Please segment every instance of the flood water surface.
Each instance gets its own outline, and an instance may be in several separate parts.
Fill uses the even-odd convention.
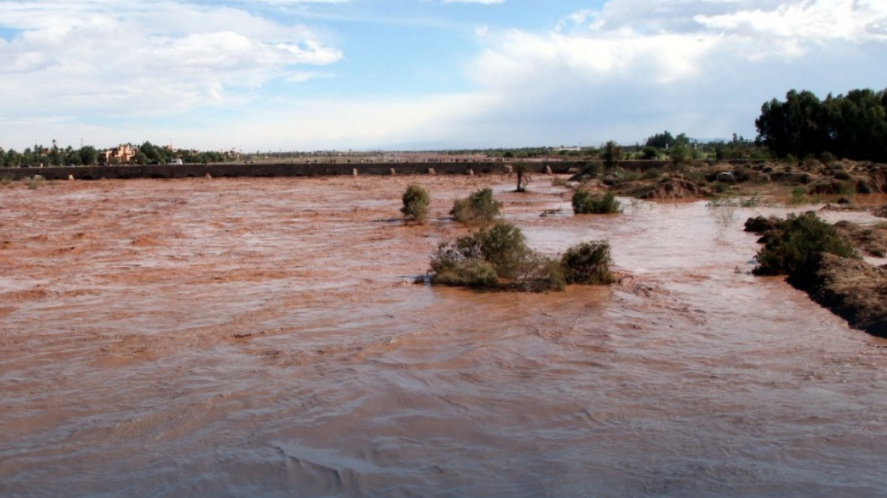
[[[781,207],[719,208],[704,203],[626,203],[623,215],[572,216],[567,191],[536,178],[525,195],[508,192],[511,179],[496,177],[348,178],[322,179],[218,179],[64,182],[34,190],[16,186],[0,193],[0,496],[184,497],[401,496],[652,496],[883,497],[887,449],[887,343],[856,330],[777,278],[751,277],[757,237],[741,230],[747,216],[788,213]],[[483,293],[413,284],[439,242],[466,232],[446,217],[453,200],[489,185],[505,203],[504,217],[521,227],[533,247],[552,256],[581,241],[609,239],[617,269],[631,276],[610,287],[572,287],[560,294]],[[425,185],[434,196],[431,222],[407,227],[398,219],[402,191],[413,181]],[[827,213],[827,218],[871,222],[864,213]]]

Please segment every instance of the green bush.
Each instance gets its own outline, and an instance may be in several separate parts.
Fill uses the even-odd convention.
[[[765,246],[756,254],[757,264],[754,270],[755,275],[774,275],[787,274],[791,276],[803,276],[802,274],[810,271],[811,264],[819,253],[825,252],[848,258],[859,258],[850,241],[833,226],[820,219],[811,211],[800,215],[789,215],[787,219],[777,224],[776,230],[765,238]]]
[[[407,220],[422,223],[427,219],[431,198],[428,192],[423,187],[413,184],[408,186],[402,198],[403,204],[401,211]]]
[[[533,267],[541,263],[538,256],[526,245],[525,239],[520,229],[508,223],[500,221],[491,227],[481,229],[477,232],[440,245],[431,262],[432,284],[457,285],[473,287],[506,287],[510,284],[520,286],[527,283],[527,279],[539,270]]]
[[[852,179],[852,177],[850,173],[844,170],[837,170],[833,175],[835,179],[843,181],[848,181]]]
[[[520,229],[508,223],[500,221],[491,227],[481,229],[473,234],[440,244],[430,263],[431,284],[439,285],[460,286],[487,289],[511,289],[537,292],[549,290],[563,290],[567,283],[588,284],[600,284],[611,283],[609,245],[605,242],[586,243],[569,249],[562,258],[556,259],[540,255],[528,247]]]
[[[464,259],[466,260],[457,261],[450,265],[442,266],[438,272],[433,275],[432,283],[440,285],[469,287],[478,288],[491,288],[497,286],[499,280],[496,272],[490,263],[477,259]]]
[[[468,224],[484,225],[490,223],[499,214],[502,204],[494,199],[492,189],[486,188],[471,194],[468,198],[456,200],[450,213],[456,221]]]
[[[582,174],[587,176],[591,178],[596,178],[601,175],[604,171],[604,166],[601,162],[593,161],[591,162],[587,162],[585,166],[582,171]]]
[[[565,281],[570,284],[584,284],[588,285],[611,284],[614,280],[609,268],[611,262],[609,242],[603,241],[599,242],[586,242],[570,248],[562,255],[560,265],[564,275]]]
[[[621,205],[613,193],[608,193],[602,197],[594,196],[587,191],[583,190],[577,190],[572,197],[572,205],[575,214],[604,214],[617,213],[621,211]]]

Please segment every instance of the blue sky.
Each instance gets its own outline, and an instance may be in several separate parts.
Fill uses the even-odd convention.
[[[754,121],[764,100],[783,98],[788,89],[809,89],[823,97],[857,88],[887,89],[887,3],[883,0],[461,0],[161,0],[0,0],[0,147],[21,149],[38,144],[110,146],[143,141],[204,149],[272,150],[481,148],[550,145],[598,145],[610,139],[632,144],[664,129],[702,139],[755,136]]]

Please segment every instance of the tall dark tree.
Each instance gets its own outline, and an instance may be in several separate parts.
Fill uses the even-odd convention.
[[[606,168],[612,168],[616,166],[617,162],[622,159],[623,153],[622,149],[615,141],[611,140],[604,144],[601,152],[604,162]]]
[[[96,165],[98,161],[99,154],[96,148],[92,146],[83,146],[78,150],[79,157],[79,161],[78,163],[85,166]]]
[[[785,103],[774,99],[762,106],[761,114],[755,123],[758,130],[758,141],[769,148],[772,153],[781,157],[791,154],[799,158],[828,152],[846,158],[864,160],[887,160],[887,90],[880,92],[865,89],[849,91],[846,96],[840,95],[834,97],[830,95],[823,101],[808,91],[799,92],[792,90],[787,93]]]
[[[664,132],[655,134],[652,136],[647,138],[645,145],[648,146],[655,147],[659,149],[666,149],[674,145],[675,140],[669,131],[664,131]]]

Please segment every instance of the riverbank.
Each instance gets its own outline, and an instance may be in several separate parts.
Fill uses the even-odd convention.
[[[789,283],[808,293],[813,300],[849,322],[851,326],[877,336],[887,338],[887,268],[874,266],[863,261],[839,257],[828,253],[822,253],[817,260],[813,271],[802,278],[789,278]]]

